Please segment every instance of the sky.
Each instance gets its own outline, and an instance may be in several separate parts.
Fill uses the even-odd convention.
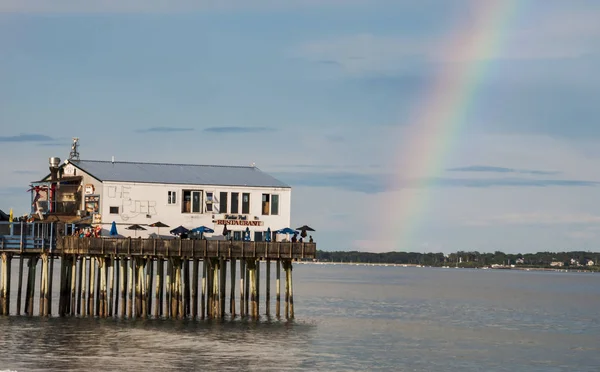
[[[221,0],[132,0],[83,2],[75,0],[2,0],[0,6],[0,144],[5,160],[0,163],[0,210],[28,213],[28,183],[47,174],[48,156],[67,158],[72,137],[79,137],[81,159],[135,161],[256,166],[292,186],[292,225],[312,225],[319,250],[335,250],[445,252],[468,251],[518,253],[575,250],[596,251],[600,250],[600,92],[600,3],[596,0],[487,0],[484,7],[478,0]],[[443,95],[434,94],[442,81],[450,82]]]

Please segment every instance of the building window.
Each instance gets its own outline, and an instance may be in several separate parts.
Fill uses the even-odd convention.
[[[250,212],[250,194],[248,193],[243,193],[242,196],[242,214],[249,214]]]
[[[202,213],[202,190],[183,190],[182,213]]]
[[[262,215],[278,215],[279,213],[279,195],[271,194],[262,194]]]
[[[208,212],[212,212],[213,210],[213,193],[211,192],[206,192],[206,211]]]
[[[238,214],[239,212],[239,193],[233,193],[232,191],[231,196],[231,206],[230,213],[233,214]]]
[[[228,193],[226,192],[220,192],[219,205],[219,213],[227,213],[228,201]]]
[[[119,207],[117,206],[110,206],[109,209],[109,213],[112,214],[119,214]]]
[[[233,234],[233,240],[238,241],[242,240],[242,236],[241,231],[234,231]]]
[[[176,192],[177,191],[168,191],[168,204],[172,205],[177,203]]]

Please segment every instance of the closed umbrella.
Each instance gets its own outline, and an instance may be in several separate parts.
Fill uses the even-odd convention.
[[[251,240],[250,237],[250,229],[247,227],[246,227],[244,239],[245,241],[249,241]]]
[[[118,235],[116,223],[114,220],[111,225],[111,228],[109,234],[111,236],[116,236]]]

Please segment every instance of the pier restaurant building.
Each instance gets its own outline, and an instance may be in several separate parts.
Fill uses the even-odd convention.
[[[222,235],[225,224],[232,239],[241,241],[248,228],[252,241],[264,241],[269,228],[272,233],[272,241],[276,240],[275,230],[290,226],[291,187],[253,166],[223,166],[86,160],[70,159],[61,163],[59,158],[50,158],[50,174],[41,180],[31,183],[32,213],[42,220],[67,222],[86,222],[93,226],[102,226],[102,235],[108,235],[114,221],[117,226],[119,235],[145,238],[152,234],[168,235],[170,229],[181,225],[188,229],[205,226],[214,230],[213,236]],[[158,221],[170,226],[158,229],[148,226]],[[127,227],[137,224],[146,230],[128,230]]]

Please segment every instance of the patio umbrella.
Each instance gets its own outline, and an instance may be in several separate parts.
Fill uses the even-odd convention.
[[[116,223],[114,220],[111,225],[111,228],[109,234],[111,236],[116,236],[118,235]]]
[[[208,227],[204,226],[200,226],[189,231],[191,232],[200,233],[200,237],[202,238],[203,234],[206,233],[214,233],[214,230]]]
[[[223,236],[227,237],[227,236],[229,232],[227,226],[228,225],[224,225],[224,226],[222,234]]]
[[[245,241],[249,241],[251,240],[250,237],[250,231],[249,227],[246,227],[244,238]]]
[[[137,236],[137,231],[140,230],[146,230],[145,228],[137,224],[135,224],[130,226],[129,226],[125,229],[129,230],[133,230],[135,231],[134,236]]]
[[[296,229],[297,231],[301,231],[301,237],[306,237],[307,235],[306,231],[315,231],[314,229],[306,225],[304,225]]]
[[[179,236],[188,232],[190,231],[181,225],[176,228],[171,230],[170,232],[172,235],[176,235]]]
[[[265,239],[266,242],[271,242],[271,237],[272,235],[270,227],[269,227],[266,232]]]
[[[160,235],[160,228],[163,227],[170,227],[170,226],[166,224],[161,222],[160,220],[149,225],[151,227],[156,227],[157,229],[157,233],[159,237]]]

